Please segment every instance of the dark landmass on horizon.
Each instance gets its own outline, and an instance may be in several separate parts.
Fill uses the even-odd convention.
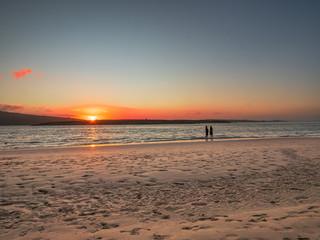
[[[129,119],[107,120],[97,120],[93,121],[70,118],[55,117],[35,115],[17,113],[0,111],[0,125],[29,125],[38,126],[71,125],[126,125],[157,124],[184,124],[219,123],[249,122],[283,122],[285,121],[277,120],[268,121],[264,120],[234,120],[214,119],[192,120],[182,120],[184,119],[176,120],[165,120],[157,119],[159,120],[145,119]]]
[[[78,121],[82,121],[78,119],[67,118],[57,117],[45,116],[26,114],[24,114],[12,112],[0,111],[0,125],[34,125],[43,123],[56,122],[61,122]]]

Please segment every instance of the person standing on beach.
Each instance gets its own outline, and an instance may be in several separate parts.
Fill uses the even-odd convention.
[[[206,125],[205,129],[206,135],[206,139],[208,136],[208,127]]]
[[[213,137],[213,129],[211,125],[210,127],[210,135],[212,139]]]

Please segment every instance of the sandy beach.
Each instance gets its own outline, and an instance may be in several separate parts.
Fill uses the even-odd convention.
[[[21,150],[0,152],[0,239],[110,239],[268,239],[320,239],[320,137],[312,138],[289,138],[170,143],[145,144],[93,147],[81,147]]]

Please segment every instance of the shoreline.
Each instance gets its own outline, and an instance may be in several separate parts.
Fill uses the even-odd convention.
[[[271,139],[177,143],[65,148],[61,149],[36,149],[20,151],[4,152],[0,155],[0,238],[29,240],[38,239],[86,240],[109,239],[162,239],[189,240],[224,239],[228,240],[241,239],[299,239],[320,239],[320,197],[320,138],[281,138]]]
[[[78,149],[89,148],[101,148],[110,147],[143,146],[153,145],[172,144],[198,143],[218,142],[241,141],[245,141],[276,140],[291,139],[289,140],[298,139],[320,139],[320,136],[303,136],[299,137],[293,136],[295,137],[273,137],[241,138],[213,138],[189,140],[183,140],[161,141],[140,142],[126,143],[115,143],[99,144],[77,145],[69,145],[55,146],[33,147],[24,148],[6,149],[0,149],[0,153],[14,153],[20,151],[32,151],[53,150],[70,150],[80,148]]]

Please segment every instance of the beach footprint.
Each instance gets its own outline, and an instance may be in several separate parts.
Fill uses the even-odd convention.
[[[160,240],[167,239],[171,236],[168,235],[164,235],[156,234],[154,232],[153,237],[154,240]]]

